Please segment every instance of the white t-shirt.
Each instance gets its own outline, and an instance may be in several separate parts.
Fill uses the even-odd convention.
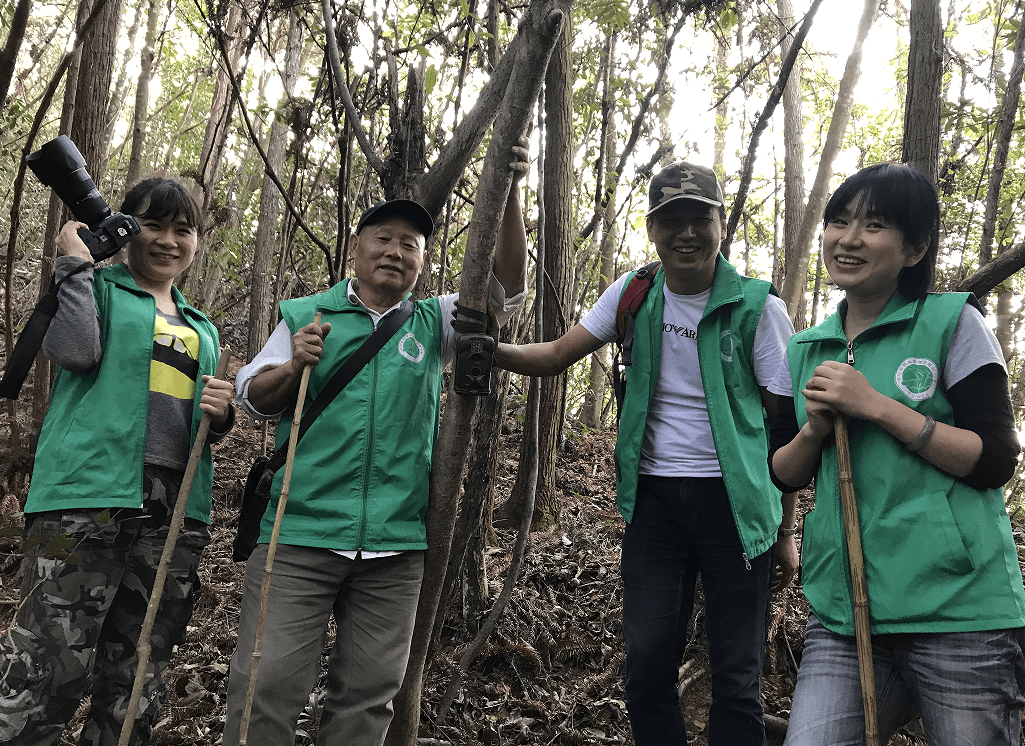
[[[695,295],[678,295],[664,288],[665,301],[660,374],[648,412],[638,471],[647,475],[703,477],[722,476],[711,431],[697,353],[697,329],[712,290]],[[755,333],[752,363],[757,384],[766,388],[785,359],[786,342],[794,332],[784,302],[776,296],[769,294]],[[603,294],[594,307],[581,319],[581,323],[591,334],[605,342],[613,342],[617,336],[615,318],[620,296],[630,273],[618,278]]]
[[[1006,369],[1002,351],[994,334],[986,325],[983,317],[979,310],[970,304],[965,304],[958,319],[951,341],[940,382],[940,387],[945,391],[984,365],[995,363]],[[769,386],[769,391],[780,396],[794,397],[789,360],[785,357],[777,374]]]

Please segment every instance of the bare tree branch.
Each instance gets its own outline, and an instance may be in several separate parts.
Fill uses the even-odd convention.
[[[1020,270],[1025,267],[1025,242],[1007,250],[981,268],[977,272],[958,283],[956,290],[964,292],[971,292],[981,299],[997,286]]]
[[[630,135],[620,154],[619,160],[612,173],[608,188],[587,225],[579,234],[578,239],[587,239],[596,228],[608,204],[609,197],[612,192],[611,186],[617,184],[627,161],[632,155],[640,134],[643,121],[655,96],[659,92],[669,64],[676,37],[689,16],[682,14],[664,45],[665,52],[663,56],[654,82],[642,102],[633,122]],[[660,146],[652,163],[656,163],[665,153],[670,151],[672,146]]]
[[[767,126],[782,96],[807,34],[811,27],[814,16],[822,0],[814,0],[791,44],[789,51],[781,67],[779,75],[752,133],[747,154],[745,158],[739,187],[730,215],[725,236],[721,245],[722,254],[728,258],[732,241],[744,207],[752,179],[754,165],[761,134]]]
[[[337,281],[337,272],[333,263],[331,249],[310,227],[291,199],[286,189],[272,165],[266,152],[261,144],[243,100],[237,77],[231,68],[230,57],[223,35],[214,33],[214,36],[224,63],[227,67],[228,74],[239,110],[242,116],[250,139],[264,164],[264,172],[275,185],[286,207],[296,223],[324,255],[329,275],[329,284],[334,285]]]
[[[340,62],[331,8],[331,0],[322,0],[327,55],[336,97],[341,101],[349,119],[350,125],[370,166],[381,176],[385,175],[387,168],[386,164],[377,155],[365,131],[362,126],[360,114],[356,109],[349,90],[346,84]]]

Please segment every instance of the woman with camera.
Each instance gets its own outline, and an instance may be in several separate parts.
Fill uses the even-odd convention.
[[[15,624],[0,640],[0,741],[33,746],[56,744],[87,691],[92,702],[78,743],[111,746],[118,742],[137,668],[139,635],[193,440],[204,412],[211,416],[211,441],[221,439],[235,423],[231,384],[214,378],[218,355],[218,331],[204,315],[187,304],[173,282],[193,262],[202,226],[201,210],[180,182],[152,177],[137,184],[126,195],[121,211],[136,218],[142,231],[124,248],[123,262],[97,270],[78,232],[85,224],[69,221],[56,238],[59,309],[43,341],[43,352],[58,365],[49,410],[41,430],[26,507],[22,597]],[[174,646],[182,642],[200,588],[197,571],[202,551],[210,540],[212,461],[208,445],[199,463],[150,642],[152,648],[144,691],[130,743],[145,744],[163,703],[163,678]]]

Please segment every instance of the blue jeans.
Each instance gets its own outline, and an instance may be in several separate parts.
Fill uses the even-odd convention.
[[[639,479],[635,512],[623,535],[622,564],[624,588],[623,629],[627,647],[625,671],[627,708],[637,746],[687,744],[686,729],[677,691],[678,671],[684,652],[697,579],[700,574],[705,601],[712,690],[708,735],[709,746],[763,746],[764,733],[760,688],[769,594],[770,552],[749,559],[744,554],[722,478],[655,477],[642,475]]]
[[[880,743],[886,743],[897,729],[916,717],[921,717],[930,746],[1018,746],[1021,727],[1020,711],[1025,702],[1022,691],[1025,662],[1022,651],[1022,629],[975,632],[872,635]],[[864,719],[855,638],[831,632],[810,615],[785,746],[855,746],[864,743]]]

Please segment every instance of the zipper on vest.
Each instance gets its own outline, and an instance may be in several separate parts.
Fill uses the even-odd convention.
[[[847,341],[847,364],[851,366],[855,366],[855,361],[853,347],[853,340]]]
[[[750,571],[752,568],[748,556],[746,552],[743,552],[742,555],[745,564],[746,570]]]

